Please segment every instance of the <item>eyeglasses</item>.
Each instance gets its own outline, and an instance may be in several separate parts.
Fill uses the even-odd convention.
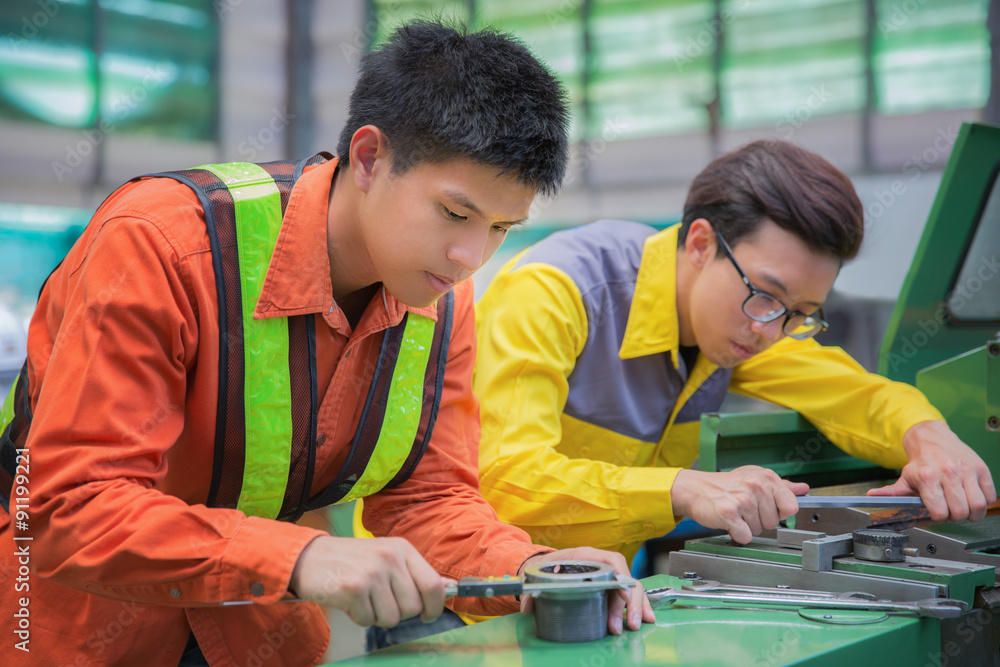
[[[738,272],[750,293],[742,305],[743,313],[752,320],[764,323],[773,321],[782,316],[786,316],[782,328],[785,335],[798,340],[805,340],[827,330],[829,325],[823,318],[822,308],[818,310],[818,316],[806,314],[788,309],[779,299],[759,289],[753,284],[737,262],[730,247],[723,237],[716,231],[716,235],[726,255]]]

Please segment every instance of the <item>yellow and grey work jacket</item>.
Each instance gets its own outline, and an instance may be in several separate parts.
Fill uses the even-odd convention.
[[[798,410],[830,440],[849,453],[891,469],[906,464],[901,437],[915,423],[942,417],[916,389],[869,373],[840,349],[787,338],[731,370],[718,368],[699,354],[690,370],[680,355],[676,292],[677,226],[658,232],[649,226],[623,221],[601,221],[551,235],[504,265],[477,305],[478,358],[473,387],[481,403],[482,431],[480,454],[481,490],[503,520],[525,529],[535,542],[561,548],[588,546],[620,551],[630,558],[644,540],[669,533],[679,519],[671,508],[670,489],[677,473],[697,459],[700,414],[718,410],[728,390]]]

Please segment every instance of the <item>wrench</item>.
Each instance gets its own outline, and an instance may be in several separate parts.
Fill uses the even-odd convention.
[[[671,605],[678,601],[736,603],[742,606],[766,608],[788,606],[803,608],[820,608],[866,610],[901,613],[911,613],[930,618],[955,618],[968,610],[968,604],[960,600],[944,598],[935,598],[914,602],[898,602],[886,600],[877,600],[869,594],[860,592],[834,593],[796,589],[775,589],[744,586],[721,586],[716,582],[706,582],[700,585],[688,585],[681,588],[666,587],[647,590],[647,597],[651,603],[661,603]]]

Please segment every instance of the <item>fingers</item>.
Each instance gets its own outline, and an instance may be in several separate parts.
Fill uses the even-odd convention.
[[[748,524],[744,521],[740,520],[729,525],[725,528],[733,542],[737,544],[747,544],[753,539],[753,533]]]
[[[655,616],[642,585],[638,584],[631,588],[627,594],[629,598],[628,603],[628,612],[627,621],[629,629],[634,630],[638,630],[641,626],[643,622],[655,622]]]
[[[881,487],[871,489],[867,491],[867,496],[911,496],[917,493],[904,478],[900,478],[895,483]]]
[[[969,513],[968,520],[975,521],[979,521],[985,517],[988,503],[983,490],[980,486],[978,478],[967,478],[964,485],[965,495],[968,503]]]
[[[983,464],[977,470],[977,478],[978,484],[984,495],[987,505],[991,505],[997,501],[997,494],[989,468]]]
[[[625,610],[627,602],[623,595],[617,594],[608,596],[608,618],[607,622],[609,632],[613,635],[621,635],[623,628],[623,613]]]
[[[410,549],[406,561],[408,575],[407,579],[412,583],[413,598],[406,598],[406,602],[412,606],[404,607],[405,619],[419,614],[424,622],[431,622],[440,616],[444,607],[446,581],[434,570],[412,546],[407,543]]]

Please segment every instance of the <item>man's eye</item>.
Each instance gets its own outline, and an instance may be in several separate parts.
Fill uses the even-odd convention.
[[[494,232],[501,235],[506,234],[509,230],[509,228],[504,227],[500,225],[494,225],[492,228]]]
[[[466,220],[467,218],[466,216],[462,216],[450,210],[445,207],[444,210],[446,214],[449,219],[458,221],[462,220]]]

